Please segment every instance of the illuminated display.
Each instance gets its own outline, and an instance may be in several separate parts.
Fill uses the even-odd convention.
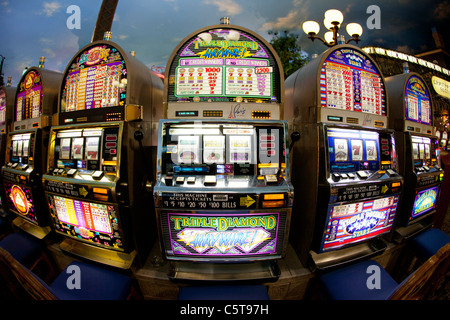
[[[118,126],[105,128],[99,127],[95,127],[80,129],[60,130],[55,132],[55,138],[54,159],[51,159],[50,167],[55,168],[68,168],[86,170],[107,170],[110,174],[117,172],[118,148]]]
[[[99,204],[80,201],[67,198],[63,198],[58,196],[54,196],[54,200],[55,208],[58,218],[61,222],[70,224],[75,226],[93,231],[98,231],[104,233],[111,234],[112,232],[107,206],[103,204]]]
[[[381,75],[369,58],[363,54],[350,48],[336,50],[328,56],[323,65],[320,78],[321,102],[321,107],[326,107],[381,115],[385,116],[386,112],[385,91]]]
[[[14,184],[8,182],[4,182],[5,189],[6,193],[6,201],[10,209],[15,211],[21,216],[33,222],[37,223],[38,221],[34,208],[34,204],[30,188]]]
[[[437,197],[438,199],[439,187],[437,186],[431,188],[423,190],[418,192],[415,198],[412,215],[411,214],[411,219],[414,219],[434,209],[436,205]]]
[[[4,124],[6,120],[6,92],[2,89],[0,89],[0,125]]]
[[[20,82],[16,97],[15,121],[19,121],[32,118],[40,117],[42,112],[42,87],[41,76],[39,72],[33,70],[28,72],[24,78],[24,80]]]
[[[170,248],[170,254],[181,256],[199,256],[211,258],[218,257],[226,257],[252,255],[260,255],[264,256],[276,254],[280,247],[278,243],[280,226],[280,213],[234,214],[230,215],[177,213],[170,213],[166,215],[170,234],[168,240],[171,244],[166,247]]]
[[[329,153],[330,166],[331,172],[349,172],[361,170],[379,170],[379,134],[375,132],[360,130],[351,130],[335,128],[328,128],[327,132]]]
[[[180,50],[172,65],[170,78],[169,97],[172,101],[183,100],[188,100],[196,97],[197,101],[207,100],[220,101],[232,101],[236,97],[241,97],[249,101],[279,101],[279,93],[274,85],[279,83],[278,69],[274,58],[266,46],[260,41],[256,40],[250,35],[245,32],[231,29],[215,29],[197,35],[190,39]]]
[[[123,250],[122,234],[121,233],[118,220],[116,216],[117,209],[114,205],[84,201],[63,197],[55,195],[47,194],[50,206],[52,218],[54,222],[55,230],[60,233],[82,240],[88,241],[98,245],[116,249]]]
[[[237,125],[228,123],[226,124],[205,124],[202,128],[195,124],[172,125],[166,124],[163,140],[162,153],[163,158],[162,165],[164,174],[171,172],[182,174],[223,174],[232,175],[277,174],[281,166],[285,162],[284,155],[284,144],[282,140],[283,134],[278,126],[269,126]]]
[[[32,157],[32,151],[31,146],[35,145],[34,144],[34,133],[27,133],[25,134],[16,134],[11,137],[10,154],[10,162],[14,163],[27,164],[31,162],[30,158]]]
[[[431,113],[431,102],[429,94],[427,89],[424,83],[419,78],[415,76],[411,76],[408,81],[406,85],[405,94],[405,119],[426,124],[431,125],[432,114]]]
[[[399,197],[397,194],[392,196],[365,201],[340,205],[330,205],[328,209],[328,220],[325,234],[322,245],[322,250],[325,251],[339,248],[346,245],[366,240],[379,235],[390,232],[393,224]]]
[[[126,99],[127,75],[125,63],[121,55],[116,48],[108,45],[102,45],[91,48],[75,58],[70,67],[64,80],[64,84],[61,101],[61,112],[66,112],[96,108],[124,105]]]

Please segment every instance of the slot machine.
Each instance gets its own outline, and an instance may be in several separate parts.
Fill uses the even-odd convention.
[[[6,86],[0,87],[0,168],[3,167],[5,161],[6,145],[7,134],[11,131],[11,126],[13,115],[15,92],[16,94],[16,87],[11,87],[11,77],[9,77]],[[5,189],[4,189],[2,177],[0,173],[0,216],[5,217],[9,215],[9,211],[4,208],[3,204],[6,199]]]
[[[442,149],[444,150],[448,150],[448,132],[446,131],[442,131],[442,133],[440,135],[440,139],[439,143]]]
[[[290,76],[285,83],[286,92],[285,119],[291,119],[290,130],[300,132],[301,140],[294,144],[291,154],[293,163],[292,175],[295,191],[292,222],[291,243],[302,263],[313,270],[326,270],[348,262],[371,257],[383,252],[387,246],[386,241],[381,238],[391,236],[404,179],[397,172],[396,149],[393,130],[388,129],[388,113],[387,92],[382,74],[374,61],[357,47],[349,45],[338,45],[329,49]]]
[[[133,55],[128,53],[107,37],[103,40],[90,43],[77,52],[65,69],[60,88],[58,122],[51,129],[47,166],[43,179],[45,195],[50,210],[52,223],[56,233],[64,238],[59,245],[63,251],[85,259],[126,270],[143,264],[156,239],[155,218],[149,206],[146,185],[152,182],[153,166],[156,162],[152,153],[156,154],[156,136],[158,121],[162,112],[162,94],[163,82]]]
[[[278,56],[271,46],[259,36],[244,28],[224,23],[200,29],[187,36],[174,50],[166,68],[165,85],[165,112],[167,119],[160,120],[157,162],[157,177],[154,193],[161,249],[164,256],[170,263],[169,278],[176,280],[215,280],[276,279],[280,276],[276,260],[284,257],[288,243],[288,237],[293,191],[289,176],[287,122],[281,119],[284,96],[282,88],[283,72]]]
[[[5,163],[2,168],[2,178],[6,196],[5,207],[17,216],[13,221],[13,225],[39,239],[44,239],[51,231],[48,211],[46,210],[45,199],[41,179],[45,169],[49,135],[52,118],[56,112],[58,92],[62,75],[61,73],[49,70],[43,68],[44,59],[42,56],[39,67],[29,67],[23,75],[17,87],[15,97],[12,130],[7,137]]]
[[[386,78],[386,86],[389,93],[389,117],[390,127],[395,129],[395,138],[398,151],[398,160],[399,172],[404,178],[405,183],[400,206],[400,212],[396,225],[395,240],[400,242],[431,226],[433,222],[433,215],[436,211],[436,207],[439,197],[440,187],[445,173],[438,163],[439,159],[439,140],[435,135],[433,124],[433,104],[429,89],[422,77],[416,73],[407,73]]]

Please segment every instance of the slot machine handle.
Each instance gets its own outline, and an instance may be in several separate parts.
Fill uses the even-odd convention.
[[[136,130],[134,133],[134,137],[136,141],[138,141],[140,149],[141,152],[140,152],[143,159],[144,169],[146,173],[147,177],[146,181],[144,182],[144,186],[147,191],[151,190],[152,180],[153,182],[153,177],[152,172],[149,172],[147,167],[147,163],[145,155],[144,148],[142,142],[142,141],[144,137],[144,133],[140,130]],[[150,160],[150,164],[152,163]]]
[[[289,151],[291,151],[295,142],[299,141],[301,136],[299,132],[298,131],[294,131],[293,133],[292,131],[290,138],[291,138],[291,142],[289,146]]]

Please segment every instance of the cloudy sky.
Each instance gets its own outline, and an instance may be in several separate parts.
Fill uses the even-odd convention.
[[[120,45],[126,51],[136,50],[138,59],[148,66],[165,66],[173,50],[184,37],[201,28],[219,23],[221,17],[227,16],[231,18],[231,23],[255,31],[270,42],[269,30],[288,30],[300,35],[300,45],[307,55],[322,52],[326,47],[317,41],[311,42],[300,28],[305,20],[317,20],[321,25],[320,37],[324,34],[323,13],[329,9],[338,9],[344,13],[344,28],[347,23],[354,22],[360,23],[364,29],[360,46],[378,46],[401,51],[411,54],[434,49],[434,43],[431,35],[433,26],[446,36],[447,46],[450,46],[450,33],[444,34],[445,26],[450,24],[450,0],[339,0],[142,0],[119,0],[112,28],[112,40]],[[37,66],[41,55],[46,57],[46,68],[57,71],[63,72],[68,62],[79,49],[90,42],[102,0],[0,0],[0,54],[6,57],[3,68],[4,79],[12,75],[13,86],[17,84],[25,67]],[[73,4],[80,8],[80,29],[69,29],[66,22],[71,19],[72,12],[67,10]],[[367,13],[369,5],[376,5],[380,10],[379,21],[380,29],[369,28],[367,22],[374,17],[371,10]]]

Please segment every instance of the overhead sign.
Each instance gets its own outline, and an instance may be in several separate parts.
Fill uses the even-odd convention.
[[[432,81],[432,85],[437,94],[438,94],[446,98],[450,99],[450,82],[435,76],[433,76],[431,80]]]

